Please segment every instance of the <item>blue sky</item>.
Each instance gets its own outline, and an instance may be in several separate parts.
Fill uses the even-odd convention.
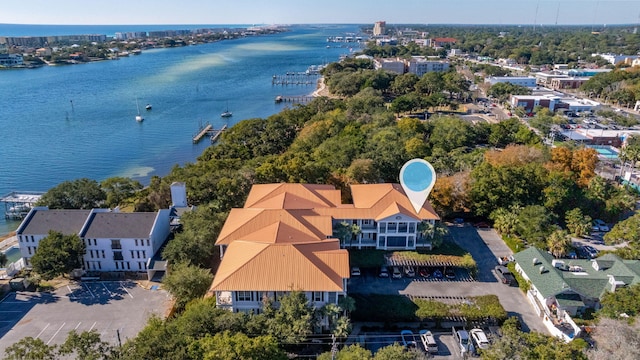
[[[290,24],[372,23],[382,19],[389,24],[406,24],[410,23],[431,24],[442,23],[455,24],[640,24],[640,0],[431,0],[230,0],[28,0],[24,1],[4,1],[0,9],[0,23],[25,24],[94,24],[98,25],[119,24]]]

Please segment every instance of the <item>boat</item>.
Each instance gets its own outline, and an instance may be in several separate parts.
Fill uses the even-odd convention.
[[[232,111],[231,113],[228,109],[228,104],[227,102],[227,107],[225,111],[221,113],[221,117],[231,117],[232,115]]]
[[[283,97],[279,95],[275,97],[275,103],[281,103],[283,101]]]
[[[137,114],[135,118],[136,121],[138,122],[142,122],[144,119],[140,113],[139,104],[138,105],[138,100],[136,97]]]
[[[152,109],[152,105],[151,104],[147,104],[145,107],[146,110],[151,110]]]

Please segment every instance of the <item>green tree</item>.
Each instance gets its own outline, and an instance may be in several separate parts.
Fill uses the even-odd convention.
[[[55,359],[55,354],[56,346],[50,346],[40,339],[29,337],[25,337],[5,349],[5,355],[4,359],[11,360],[46,360]]]
[[[95,330],[78,333],[73,329],[67,336],[66,340],[60,347],[58,351],[59,354],[67,357],[74,354],[77,359],[90,360],[107,360],[120,358],[117,349],[113,346],[106,342],[101,341],[100,334]]]
[[[169,241],[162,253],[163,257],[170,263],[187,262],[205,268],[210,268],[215,257],[217,250],[213,239],[217,238],[227,216],[227,212],[221,212],[217,207],[209,205],[198,206],[194,211],[184,213],[181,218],[181,222],[183,226],[181,231],[175,234],[175,238]]]
[[[489,218],[494,221],[494,228],[503,235],[510,236],[515,233],[518,226],[518,217],[517,212],[521,209],[517,207],[513,208],[512,206],[512,210],[508,210],[504,208],[499,208],[494,211],[490,214]]]
[[[575,208],[565,213],[565,220],[567,228],[572,235],[579,237],[581,237],[590,233],[592,227],[591,222],[592,220],[590,216],[583,214],[581,208]]]
[[[106,195],[106,204],[110,207],[115,207],[121,205],[126,200],[132,198],[135,193],[143,188],[143,186],[140,182],[124,177],[112,177],[101,182],[100,185]]]
[[[568,235],[565,230],[554,230],[549,236],[547,240],[547,246],[552,255],[557,258],[565,257],[571,247],[572,243],[571,239]]]
[[[5,267],[8,261],[8,259],[5,253],[4,252],[0,252],[0,267]]]
[[[353,345],[345,346],[337,352],[335,358],[333,357],[331,352],[327,352],[323,353],[318,356],[317,360],[369,360],[373,359],[371,351],[361,347],[358,343]]]
[[[604,236],[604,241],[608,244],[618,244],[624,242],[629,242],[630,247],[640,248],[640,214],[636,214],[624,220],[619,222],[614,225],[610,232],[606,233]]]
[[[518,223],[517,232],[520,236],[522,238],[531,244],[535,244],[541,248],[545,248],[547,237],[555,230],[555,226],[553,224],[553,215],[548,212],[542,205],[531,205],[523,208],[518,215]]]
[[[640,284],[635,284],[628,287],[617,288],[614,292],[606,292],[603,296],[601,302],[602,308],[597,312],[598,316],[615,319],[619,319],[622,314],[626,314],[632,322],[640,313]]]
[[[37,203],[38,206],[47,206],[51,209],[90,209],[100,207],[106,198],[106,194],[101,188],[97,181],[85,178],[81,178],[73,181],[66,181],[48,190]]]
[[[286,353],[280,349],[275,338],[271,336],[260,336],[251,338],[242,333],[231,334],[229,331],[225,331],[214,335],[208,335],[191,344],[189,351],[193,359],[214,360],[284,360],[288,359]]]
[[[179,309],[184,309],[185,305],[190,301],[204,296],[211,285],[213,277],[209,270],[187,263],[176,263],[170,265],[168,273],[163,277],[163,287],[176,299],[176,307]]]
[[[281,343],[290,344],[297,344],[303,341],[312,333],[314,325],[314,312],[315,310],[309,302],[304,292],[295,290],[278,298],[280,305],[276,310],[269,298],[263,303],[263,312],[266,318],[267,332],[277,338]]]
[[[396,343],[392,345],[386,346],[378,350],[373,358],[375,360],[421,360],[426,359],[426,356],[417,349],[412,349],[406,350],[403,346]]]
[[[49,280],[57,276],[67,274],[73,270],[82,267],[82,258],[85,253],[85,244],[77,234],[67,235],[53,231],[49,231],[48,235],[42,239],[39,243],[35,253],[30,261],[34,271],[42,276],[43,279]]]
[[[340,239],[342,245],[346,246],[347,242],[351,246],[353,238],[361,233],[360,227],[356,224],[352,224],[345,222],[347,221],[342,221],[334,226],[333,232],[333,236]]]

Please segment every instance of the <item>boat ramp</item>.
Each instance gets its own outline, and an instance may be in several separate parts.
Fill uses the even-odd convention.
[[[192,140],[193,144],[197,144],[205,137],[209,137],[212,144],[216,142],[224,130],[225,131],[227,128],[227,124],[223,125],[221,129],[214,129],[210,123],[207,123],[203,126],[201,125],[198,131],[194,136]]]

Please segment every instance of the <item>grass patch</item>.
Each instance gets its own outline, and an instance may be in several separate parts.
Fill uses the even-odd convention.
[[[520,239],[514,236],[505,236],[503,235],[501,236],[506,245],[515,253],[519,252],[525,249],[526,247],[524,242]]]
[[[364,249],[360,250],[350,249],[349,254],[350,262],[351,266],[358,266],[362,268],[379,267],[385,264],[385,255],[387,252],[382,250]]]
[[[397,260],[412,260],[420,263],[429,264],[446,264],[453,264],[453,266],[469,269],[475,269],[477,265],[475,261],[469,253],[464,254],[463,256],[459,256],[438,254],[426,254],[413,251],[398,251],[391,254],[392,257]]]
[[[463,317],[469,322],[491,319],[496,320],[499,324],[507,318],[507,314],[496,295],[488,295],[469,298],[468,302],[457,304],[448,304],[432,300],[416,299],[412,302],[408,297],[401,295],[355,294],[349,294],[356,302],[356,308],[352,315],[352,321],[402,322],[408,322],[420,320],[433,320],[437,322],[452,317]]]
[[[362,294],[349,294],[355,301],[355,309],[351,315],[352,321],[371,321],[394,322],[409,322],[417,320],[416,313],[418,306],[408,298],[404,296],[398,295]]]

